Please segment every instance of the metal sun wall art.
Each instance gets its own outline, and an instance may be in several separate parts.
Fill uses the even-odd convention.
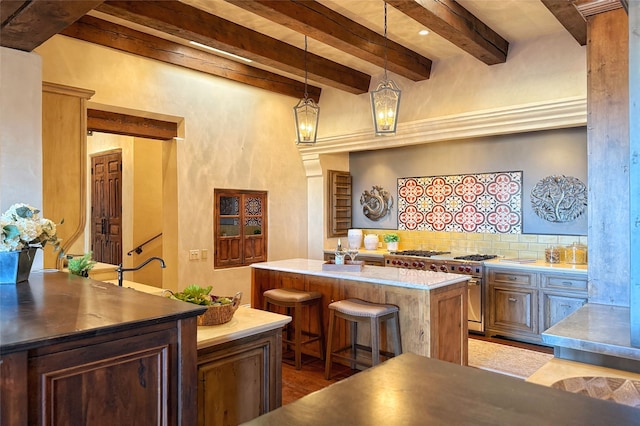
[[[504,233],[517,234],[522,232],[522,171],[517,171],[505,172],[443,176],[404,178],[398,178],[398,230],[404,230],[492,233]]]
[[[577,178],[563,175],[548,176],[539,181],[532,190],[530,198],[533,211],[541,218],[550,222],[564,223],[573,221],[583,214],[586,210],[587,206],[587,189],[585,184]]]
[[[393,199],[389,191],[385,190],[380,186],[373,185],[371,191],[365,190],[360,197],[360,203],[363,209],[363,213],[369,220],[378,221],[389,213],[393,204]]]

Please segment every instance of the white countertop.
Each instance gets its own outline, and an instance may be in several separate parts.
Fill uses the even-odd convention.
[[[254,263],[250,267],[261,269],[266,269],[287,272],[365,282],[409,288],[428,290],[446,286],[471,279],[469,275],[429,271],[366,265],[361,272],[322,271],[322,266],[325,261],[308,259],[289,259],[285,260],[258,263]]]
[[[230,321],[224,324],[209,326],[197,326],[197,348],[200,349],[226,342],[235,340],[278,328],[282,327],[291,321],[291,317],[287,316],[251,308],[247,306],[240,306],[236,311]],[[123,287],[155,295],[162,296],[163,289],[156,287],[130,281],[124,280]],[[117,285],[117,280],[108,280],[109,283]]]
[[[527,262],[521,263],[502,260],[499,258],[486,261],[483,262],[486,267],[491,268],[497,268],[526,270],[537,270],[543,272],[566,272],[587,275],[588,265],[585,264],[579,265],[564,263],[553,263],[555,264],[548,263],[542,260],[537,260],[534,262]]]

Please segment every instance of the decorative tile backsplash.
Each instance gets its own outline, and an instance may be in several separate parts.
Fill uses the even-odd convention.
[[[522,171],[517,171],[505,172],[443,176],[398,178],[398,229],[402,230],[514,234],[522,233]]]
[[[533,234],[490,234],[455,232],[406,231],[396,230],[364,229],[363,234],[378,234],[381,242],[384,234],[392,232],[399,234],[399,250],[424,250],[447,251],[463,254],[493,254],[510,258],[533,258],[541,260],[545,259],[545,248],[558,245],[565,246],[576,242],[587,245],[588,241],[586,236],[547,235]],[[386,248],[383,242],[381,248]]]

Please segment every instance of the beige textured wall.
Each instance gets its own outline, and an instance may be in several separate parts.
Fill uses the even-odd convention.
[[[22,202],[42,208],[42,96],[41,59],[35,55],[11,49],[0,47],[0,213],[4,212],[14,203]],[[33,265],[34,270],[42,267],[42,254],[39,250]],[[44,211],[44,217],[48,217]],[[55,221],[59,220],[51,217]]]
[[[565,30],[554,35],[533,39],[525,43],[510,44],[507,63],[488,66],[466,55],[455,56],[443,61],[435,61],[430,78],[425,81],[413,82],[389,73],[390,77],[400,86],[402,93],[398,122],[405,123],[467,112],[575,97],[586,98],[586,48],[578,44]],[[335,89],[325,88],[320,99],[321,113],[318,129],[320,138],[331,136],[346,135],[365,129],[373,130],[369,94],[355,96]],[[382,69],[380,75],[372,77],[371,84],[375,87],[382,78]]]
[[[177,283],[164,282],[166,288],[181,288],[194,283],[212,285],[219,294],[232,294],[239,290],[244,291],[246,303],[250,294],[250,267],[213,271],[213,191],[214,187],[265,190],[269,191],[269,259],[280,259],[307,256],[307,185],[305,173],[294,139],[292,108],[297,100],[213,77],[56,35],[36,50],[42,56],[44,80],[96,90],[92,101],[96,103],[180,117],[184,117],[184,139],[175,143],[178,180],[178,237],[176,247],[178,266]],[[189,249],[208,249],[211,254],[207,260],[188,261]],[[124,246],[125,253],[133,247]]]

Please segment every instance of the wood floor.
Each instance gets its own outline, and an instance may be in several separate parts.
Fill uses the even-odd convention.
[[[301,370],[295,370],[294,366],[287,363],[283,363],[282,372],[282,404],[285,405],[294,401],[308,394],[321,389],[331,384],[357,373],[357,370],[352,370],[345,366],[334,364],[332,368],[332,380],[325,380],[324,375],[324,361],[309,357],[305,357],[303,366]],[[495,338],[488,338],[478,335],[471,335],[468,337],[494,342],[536,351],[553,354],[553,349],[549,347],[524,343],[505,339]]]

